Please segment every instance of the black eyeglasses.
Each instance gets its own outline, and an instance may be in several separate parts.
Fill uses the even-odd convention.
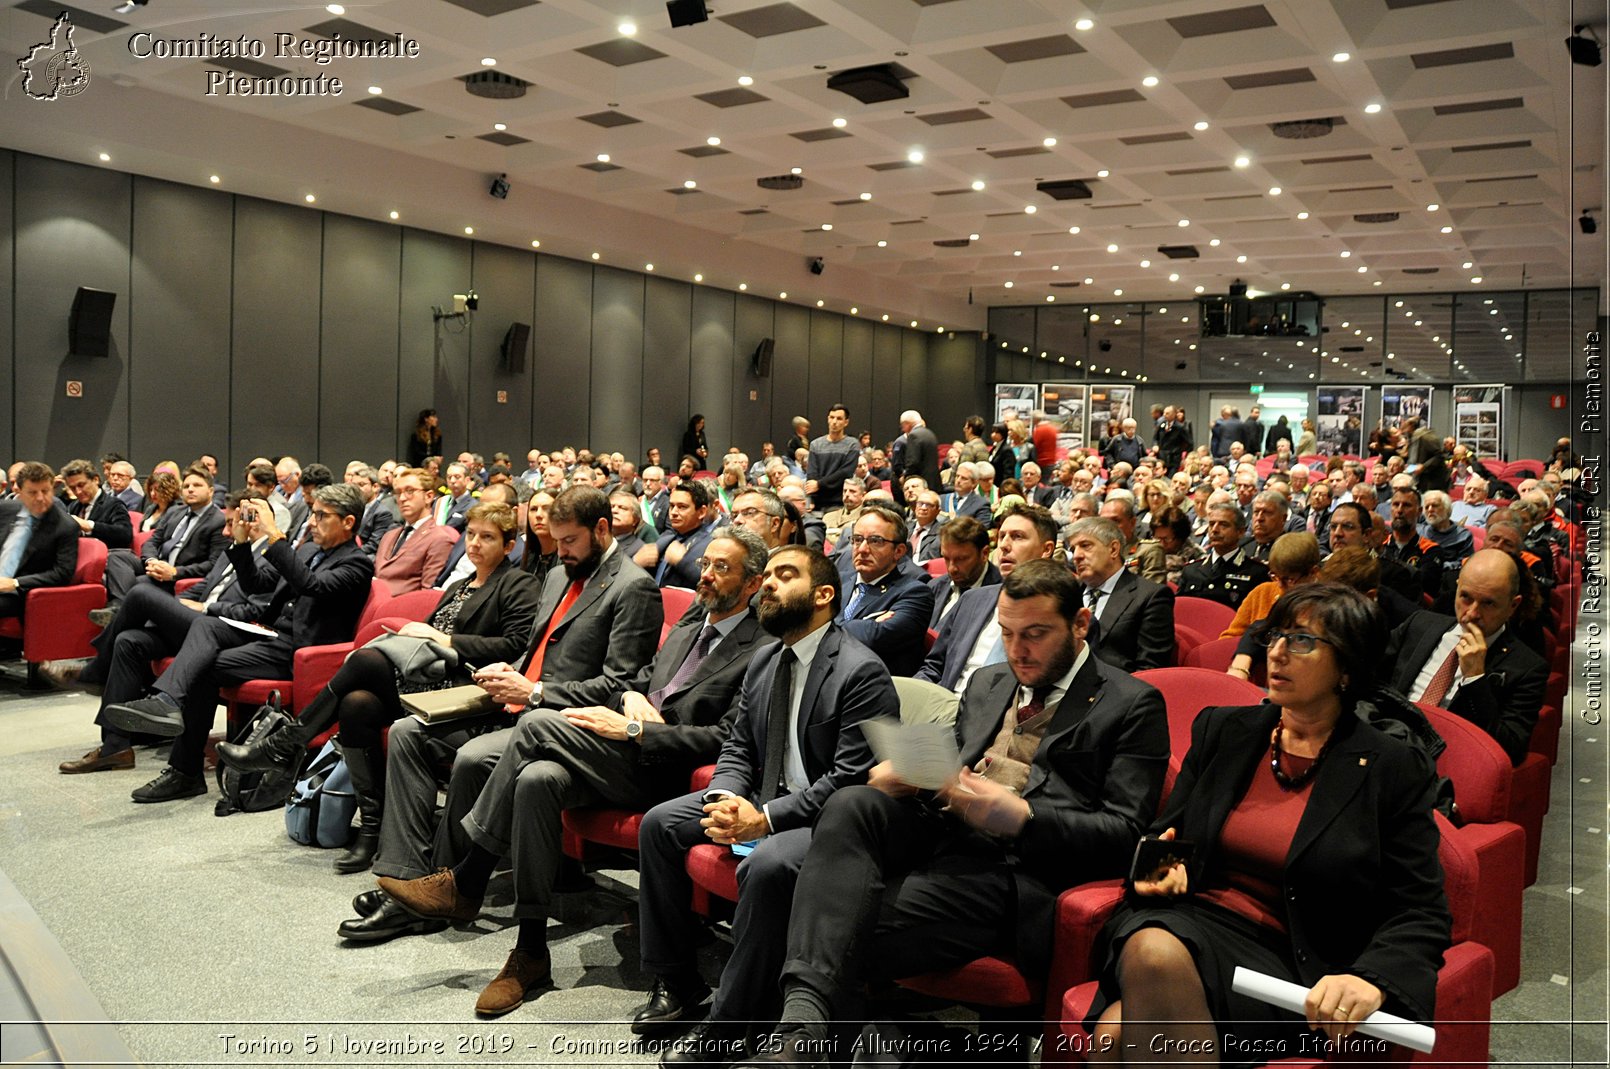
[[[1258,641],[1263,647],[1272,647],[1277,641],[1285,640],[1288,652],[1298,655],[1312,654],[1321,641],[1336,648],[1336,643],[1322,636],[1300,631],[1290,632],[1270,628],[1260,635]]]
[[[894,540],[882,536],[853,534],[849,540],[852,546],[868,545],[876,549],[886,545],[896,544]]]

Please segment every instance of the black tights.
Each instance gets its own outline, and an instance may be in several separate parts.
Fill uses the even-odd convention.
[[[345,747],[365,749],[381,747],[383,732],[404,713],[397,689],[394,669],[389,658],[374,649],[359,649],[350,656],[329,683],[329,688],[338,699],[337,712],[342,742]]]
[[[1129,936],[1120,953],[1116,971],[1122,998],[1107,1008],[1096,1025],[1097,1046],[1090,1060],[1097,1064],[1122,1064],[1127,1050],[1136,1052],[1142,1061],[1218,1065],[1218,1030],[1213,1022],[1200,975],[1189,949],[1175,936],[1163,928],[1142,928]]]

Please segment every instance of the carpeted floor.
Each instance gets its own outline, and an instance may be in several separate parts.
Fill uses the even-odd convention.
[[[633,1044],[624,1022],[644,998],[633,925],[635,872],[599,873],[594,892],[564,895],[550,928],[557,987],[496,1023],[478,1022],[471,1007],[515,943],[505,876],[495,878],[486,917],[470,927],[368,947],[346,946],[334,933],[354,894],[373,885],[369,876],[337,877],[329,867],[334,854],[290,843],[278,812],[216,818],[216,795],[152,807],[132,804],[127,793],[161,771],[158,753],[142,749],[135,771],[68,777],[57,774],[56,762],[82,753],[94,742],[94,700],[82,695],[28,691],[15,663],[0,668],[0,866],[58,940],[137,1058],[148,1066],[486,1063],[567,1066],[652,1063],[655,1054]],[[1567,719],[1538,884],[1526,891],[1524,983],[1494,1004],[1494,1061],[1540,1064],[1604,1064],[1606,897],[1605,728],[1590,729]],[[706,950],[705,975],[715,978],[725,946],[717,939]]]

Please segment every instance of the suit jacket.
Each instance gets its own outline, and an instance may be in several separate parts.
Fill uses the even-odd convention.
[[[754,651],[773,640],[760,626],[755,613],[750,610],[699,666],[682,689],[666,697],[658,708],[665,723],[644,723],[639,742],[639,768],[654,782],[653,796],[669,796],[686,791],[688,774],[696,767],[715,761],[739,711],[738,692]],[[695,602],[675,625],[651,663],[644,665],[627,689],[647,696],[667,686],[690,654],[707,618],[707,612]],[[610,699],[609,707],[618,711],[625,692]]]
[[[327,553],[316,569],[309,566],[320,547],[310,541],[295,551],[284,538],[267,547],[261,558],[247,545],[231,544],[226,553],[235,566],[239,583],[251,594],[271,593],[271,600],[259,620],[266,626],[275,627],[285,641],[295,648],[351,641],[359,617],[371,591],[374,564],[350,539]],[[259,559],[267,559],[273,571],[258,568]],[[289,605],[289,616],[281,619]]]
[[[281,525],[281,530],[293,537],[302,530],[310,515],[311,508],[308,498],[308,492],[299,489],[293,498],[287,498],[277,491],[271,496],[271,500],[278,500],[285,509],[287,522]]]
[[[489,577],[483,586],[471,592],[460,609],[452,633],[452,646],[463,661],[475,666],[518,660],[530,644],[541,593],[541,585],[506,559]],[[474,578],[470,576],[445,589],[438,608],[456,596],[461,586]]]
[[[179,599],[205,603],[213,590],[227,579],[232,581],[213,604],[207,607],[207,615],[246,621],[257,621],[267,609],[272,599],[272,584],[267,592],[252,595],[237,579],[233,561],[226,553],[220,553],[202,582],[194,585],[177,595]],[[267,579],[271,577],[277,586],[277,574],[259,551],[257,555],[257,570]]]
[[[400,510],[393,497],[382,495],[376,497],[374,501],[367,505],[358,526],[357,535],[364,552],[373,559],[381,539],[387,531],[401,523]]]
[[[462,495],[453,498],[445,495],[432,503],[432,515],[442,527],[450,527],[460,532],[464,530],[467,511],[477,503],[473,491],[467,491]],[[443,504],[450,500],[450,505]]]
[[[1106,466],[1110,469],[1120,462],[1125,462],[1136,468],[1145,456],[1146,446],[1144,441],[1138,434],[1132,440],[1120,434],[1109,441],[1105,454]]]
[[[95,525],[95,529],[86,535],[104,542],[110,549],[131,547],[133,534],[132,524],[127,507],[110,491],[102,489],[92,500],[87,508],[75,501],[69,508],[70,515],[87,519]]]
[[[1158,691],[1092,656],[1086,658],[1054,712],[1032,760],[1029,778],[1020,795],[1032,805],[1033,818],[1006,850],[1017,860],[1011,871],[1018,890],[1018,954],[1038,972],[1048,963],[1052,912],[1058,892],[1075,884],[1124,874],[1141,833],[1156,812],[1169,757],[1169,734],[1163,698]],[[1019,684],[1009,665],[989,665],[975,673],[962,696],[954,726],[964,766],[975,766],[990,748],[1014,699]]]
[[[1179,596],[1203,597],[1226,605],[1233,609],[1238,608],[1251,590],[1269,579],[1269,572],[1266,565],[1252,558],[1246,547],[1238,547],[1235,552],[1216,561],[1205,560],[1188,566],[1182,571],[1177,592]]]
[[[626,690],[655,653],[663,624],[664,608],[659,589],[647,573],[617,550],[601,563],[549,638],[540,673],[544,688],[542,705],[553,709],[606,704]],[[552,618],[571,583],[561,566],[547,573],[534,623],[531,648],[543,639]],[[530,662],[530,648],[521,663]]]
[[[948,573],[930,578],[928,585],[933,597],[933,605],[928,624],[929,629],[939,630],[941,622],[941,614],[952,593],[952,581]],[[1001,584],[1002,577],[997,566],[991,562],[987,562],[983,575],[973,589]]]
[[[1432,815],[1436,774],[1427,756],[1349,713],[1337,725],[1285,861],[1282,891],[1293,959],[1303,987],[1328,974],[1353,973],[1378,986],[1387,996],[1385,1009],[1422,1021],[1433,1020],[1437,972],[1452,932],[1438,857],[1440,835]],[[1268,702],[1260,706],[1205,708],[1194,721],[1191,744],[1163,812],[1151,826],[1156,831],[1175,826],[1179,837],[1197,843],[1189,880],[1192,889],[1217,885],[1218,839],[1227,815],[1245,794],[1253,775],[1266,775],[1270,736],[1281,711]]]
[[[124,504],[126,511],[143,511],[146,500],[142,490],[137,483],[132,483],[126,489],[114,495],[118,500]]]
[[[1265,431],[1261,421],[1250,419],[1243,421],[1241,440],[1249,456],[1254,459],[1260,456],[1263,450]]]
[[[77,567],[79,530],[64,508],[54,504],[43,516],[35,520],[28,544],[17,570],[18,594],[23,596],[34,588],[63,586],[69,583]],[[0,548],[4,544],[23,509],[20,498],[0,502]]]
[[[1104,598],[1101,610],[1099,639],[1095,644],[1095,652],[1103,661],[1125,672],[1171,666],[1174,660],[1174,594],[1168,587],[1136,576],[1123,569],[1112,592]]]
[[[941,556],[940,536],[945,520],[941,517],[923,531],[915,552],[907,555],[913,562],[918,564],[937,558]],[[910,526],[915,530],[915,523]]]
[[[1478,726],[1494,738],[1517,766],[1525,757],[1541,707],[1548,674],[1547,662],[1520,640],[1515,627],[1507,627],[1488,647],[1483,676],[1460,687],[1446,707]],[[1414,683],[1440,640],[1456,623],[1455,618],[1420,610],[1393,631],[1382,661],[1392,665],[1392,686],[1408,696]]]
[[[223,512],[215,508],[205,508],[186,533],[174,563],[176,567],[175,580],[205,577],[212,571],[214,563],[223,555],[229,540],[224,533],[226,518]],[[141,561],[164,560],[163,548],[190,510],[187,506],[169,507],[141,549]]]
[[[914,574],[897,567],[866,592],[855,609],[854,616],[841,619],[844,631],[875,652],[883,659],[891,675],[910,676],[920,665],[925,654],[924,638],[933,609],[932,592],[928,589],[926,573]],[[843,591],[843,602],[846,607],[854,595],[854,583],[860,581],[857,576]],[[892,617],[884,621],[877,618],[892,612]]]
[[[887,669],[878,656],[830,622],[807,673],[797,719],[798,735],[790,743],[799,751],[809,783],[803,791],[779,795],[765,807],[774,832],[810,827],[828,798],[837,788],[863,782],[874,758],[859,724],[868,718],[898,716],[899,702]],[[769,704],[783,644],[777,640],[755,651],[743,679],[737,711],[719,757],[710,787],[752,799],[761,786],[766,753]]]
[[[987,585],[965,592],[956,607],[944,618],[934,645],[915,674],[915,678],[939,684],[949,690],[955,690],[974,646],[983,630],[994,617],[1001,589],[999,585]]]
[[[699,579],[697,563],[710,539],[715,527],[708,523],[684,537],[669,529],[661,535],[656,544],[660,563],[656,565],[654,576],[659,586],[674,586],[692,589],[697,587]],[[682,559],[674,565],[665,563],[665,556],[673,541],[684,541],[686,549]]]
[[[918,475],[925,479],[929,489],[939,491],[942,485],[940,479],[938,445],[934,432],[925,425],[913,428],[907,435],[903,465],[898,469],[901,476]]]
[[[420,528],[411,533],[399,552],[392,551],[406,527],[400,524],[387,531],[381,538],[373,560],[375,577],[386,581],[393,597],[429,586],[440,574],[458,537],[458,532],[435,523],[434,519],[427,517]]]
[[[941,504],[942,511],[958,516],[964,515],[972,517],[987,527],[992,525],[991,509],[988,501],[975,490],[960,496],[953,492],[948,493],[943,496]]]

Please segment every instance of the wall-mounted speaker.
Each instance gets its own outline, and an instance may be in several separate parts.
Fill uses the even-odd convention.
[[[109,356],[112,315],[117,293],[79,286],[72,305],[69,323],[69,350],[72,355],[104,358]]]
[[[773,338],[765,338],[757,346],[752,356],[750,372],[756,377],[762,378],[769,377],[771,372],[775,343]]]
[[[504,370],[516,374],[523,374],[525,370],[531,330],[530,324],[516,322],[511,324],[503,340],[501,348],[502,365]]]

